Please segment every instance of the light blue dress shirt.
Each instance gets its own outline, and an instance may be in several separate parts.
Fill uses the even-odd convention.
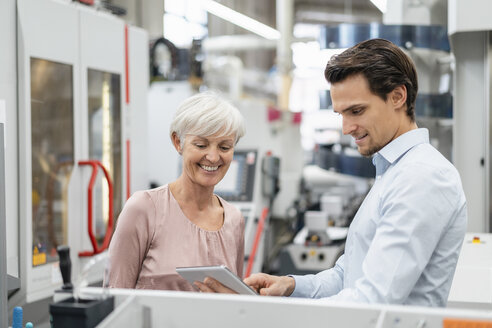
[[[360,207],[349,229],[344,255],[339,258],[334,267],[314,275],[294,276],[296,284],[292,297],[328,298],[334,300],[373,303],[407,304],[425,306],[445,306],[467,225],[466,202],[459,175],[454,166],[429,144],[428,129],[414,129],[398,137],[373,156],[373,162],[376,167],[376,178],[373,186]]]

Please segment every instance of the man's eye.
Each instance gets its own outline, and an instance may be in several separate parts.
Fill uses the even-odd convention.
[[[196,147],[202,149],[206,147],[205,145],[199,144],[195,144]]]
[[[220,148],[224,151],[227,151],[231,149],[231,147],[223,146]]]
[[[363,111],[360,109],[354,109],[356,110],[352,110],[352,114],[355,115],[357,115],[361,113]]]

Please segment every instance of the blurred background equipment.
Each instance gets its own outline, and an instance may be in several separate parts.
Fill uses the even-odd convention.
[[[190,50],[177,48],[172,42],[162,37],[161,37],[151,43],[150,56],[150,65],[151,82],[158,81],[168,81],[185,80],[189,78],[190,74],[191,65]]]
[[[361,177],[356,177],[327,170],[315,165],[304,166],[300,191],[300,196],[293,204],[291,209],[294,218],[291,229],[293,236],[291,242],[281,248],[277,259],[270,270],[278,274],[305,274],[316,273],[333,266],[338,258],[343,254],[348,228],[360,205],[372,183],[372,179]]]

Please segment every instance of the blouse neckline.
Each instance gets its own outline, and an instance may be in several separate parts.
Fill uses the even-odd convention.
[[[222,207],[224,211],[223,218],[223,223],[221,227],[219,229],[215,230],[207,230],[200,227],[189,219],[183,211],[178,201],[176,200],[169,187],[169,185],[166,185],[167,192],[169,193],[169,197],[175,204],[186,221],[194,227],[200,231],[207,233],[216,234],[221,233],[226,223],[226,209],[224,205],[223,200],[218,196],[214,194],[213,196],[217,197],[218,200],[221,207]]]

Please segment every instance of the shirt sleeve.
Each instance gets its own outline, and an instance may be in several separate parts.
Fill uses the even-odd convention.
[[[105,284],[109,287],[118,288],[135,288],[145,257],[150,246],[153,234],[153,225],[155,214],[155,207],[149,195],[144,192],[137,192],[126,203],[118,219],[115,231],[109,247],[109,259]]]
[[[295,288],[293,292],[290,296],[293,297],[297,297],[316,298],[325,297],[337,294],[343,287],[344,265],[344,254],[337,261],[333,268],[323,271],[315,275],[307,275],[303,276],[295,275],[291,275],[295,280]]]
[[[376,303],[389,303],[400,304],[404,302],[421,276],[442,236],[451,223],[459,198],[455,180],[450,176],[451,172],[442,172],[423,164],[415,163],[404,168],[398,177],[383,187],[378,205],[380,216],[377,220],[375,233],[367,254],[362,263],[362,277],[356,280],[354,288],[346,288],[336,295],[330,298],[331,300]]]

